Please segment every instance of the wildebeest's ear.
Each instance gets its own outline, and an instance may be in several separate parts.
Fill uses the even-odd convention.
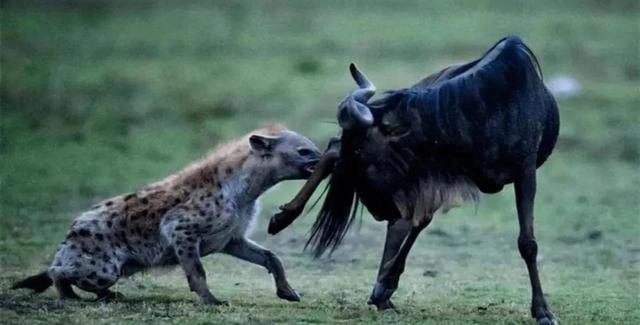
[[[276,144],[278,139],[277,137],[264,136],[255,134],[250,136],[249,140],[252,148],[257,151],[266,152],[272,151]]]

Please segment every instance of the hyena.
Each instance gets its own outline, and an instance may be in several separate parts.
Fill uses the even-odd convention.
[[[200,258],[212,253],[221,252],[264,267],[273,275],[278,297],[291,301],[299,301],[299,297],[288,283],[282,263],[277,255],[246,238],[259,209],[259,196],[280,181],[307,178],[320,156],[318,149],[310,140],[281,126],[276,125],[256,130],[238,140],[227,143],[205,158],[192,164],[175,174],[132,193],[111,198],[101,202],[79,216],[72,224],[64,240],[60,245],[49,269],[16,283],[13,288],[29,288],[41,293],[53,284],[62,298],[78,298],[71,285],[97,295],[98,300],[113,299],[121,295],[108,289],[120,278],[152,267],[180,265],[184,271],[190,288],[203,304],[224,304],[208,290],[205,273]]]

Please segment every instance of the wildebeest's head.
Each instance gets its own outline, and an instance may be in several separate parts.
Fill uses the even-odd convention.
[[[421,118],[416,108],[411,106],[412,96],[407,96],[407,90],[387,92],[383,98],[369,102],[376,89],[374,84],[352,63],[349,70],[359,88],[347,96],[340,104],[338,108],[337,119],[343,131],[343,145],[348,150],[347,154],[356,154],[352,157],[362,162],[360,166],[366,169],[360,171],[376,176],[368,178],[382,183],[388,188],[393,188],[396,183],[402,180],[408,171],[407,168],[416,153],[406,148],[415,148],[414,144],[422,138]]]

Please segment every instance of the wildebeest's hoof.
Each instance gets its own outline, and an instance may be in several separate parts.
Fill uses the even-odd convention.
[[[371,295],[369,301],[373,303],[382,301],[389,300],[395,291],[395,288],[387,288],[383,283],[379,282],[377,282],[374,287]]]
[[[298,207],[289,203],[280,207],[280,211],[275,215],[271,217],[268,227],[268,233],[272,235],[276,234],[287,227],[302,213],[303,209],[302,207]]]
[[[532,313],[534,318],[535,318],[538,325],[559,325],[559,321],[551,311],[545,301],[536,308],[532,308]]]
[[[215,300],[215,301],[208,303],[205,304],[215,306],[220,306],[224,307],[225,306],[229,306],[229,302],[225,300]]]
[[[279,298],[289,301],[295,302],[299,302],[300,300],[299,296],[298,295],[291,287],[284,289],[278,289],[276,293]]]
[[[367,303],[370,305],[375,305],[378,311],[382,311],[390,309],[397,311],[397,310],[391,300],[389,299],[383,301],[375,302],[373,300],[369,299],[369,301]]]
[[[377,282],[374,287],[373,291],[369,299],[368,304],[376,306],[378,311],[389,309],[395,309],[394,305],[390,299],[396,289],[387,288],[383,283]]]
[[[558,320],[550,311],[546,311],[546,313],[547,315],[536,319],[537,324],[540,325],[558,325],[560,324]]]

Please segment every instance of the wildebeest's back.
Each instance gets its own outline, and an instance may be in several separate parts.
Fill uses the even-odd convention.
[[[503,185],[513,181],[513,172],[523,160],[534,154],[539,167],[552,152],[558,134],[559,122],[557,104],[543,83],[535,57],[518,37],[508,37],[499,42],[480,59],[465,65],[447,69],[434,78],[430,86],[418,84],[423,91],[410,93],[402,99],[410,110],[418,108],[423,144],[427,152],[437,153],[445,159],[450,158],[461,163],[463,168],[474,180],[483,192],[498,192]]]

